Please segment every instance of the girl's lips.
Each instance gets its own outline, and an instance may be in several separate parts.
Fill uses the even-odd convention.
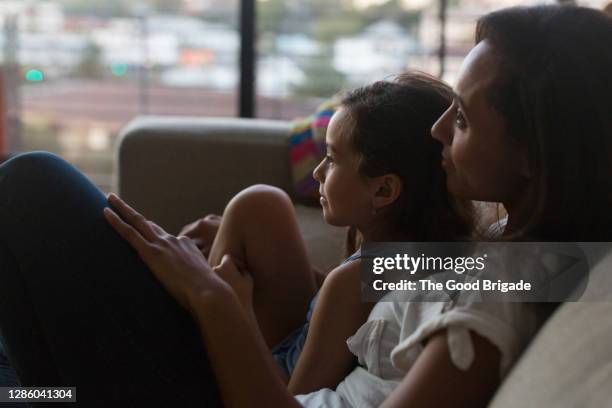
[[[327,205],[327,201],[322,195],[320,198],[320,204],[324,206]]]

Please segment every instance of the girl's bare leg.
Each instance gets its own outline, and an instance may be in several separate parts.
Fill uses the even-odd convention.
[[[303,323],[309,303],[316,290],[316,283],[313,271],[307,257],[305,245],[298,226],[293,204],[285,192],[275,187],[263,185],[255,185],[244,190],[235,196],[226,207],[208,259],[212,267],[219,264],[224,254],[230,254],[239,267],[243,266],[252,274],[254,281],[254,293],[253,300],[255,313],[263,336],[269,346],[273,347],[293,330]]]

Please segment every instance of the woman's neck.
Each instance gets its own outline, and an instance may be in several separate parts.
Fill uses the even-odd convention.
[[[506,226],[504,230],[503,235],[512,235],[519,231],[524,224],[528,218],[529,213],[522,202],[517,200],[515,201],[509,201],[503,203],[505,209],[508,215],[507,220]]]

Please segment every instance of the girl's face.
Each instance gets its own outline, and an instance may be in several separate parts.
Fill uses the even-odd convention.
[[[529,173],[524,151],[506,134],[504,119],[491,105],[489,98],[489,90],[496,77],[496,69],[498,61],[493,49],[486,40],[473,48],[464,61],[459,74],[455,90],[456,94],[451,106],[434,125],[432,129],[432,136],[443,144],[442,163],[447,175],[447,187],[452,194],[462,198],[483,201],[501,202],[508,205],[521,198]]]
[[[349,143],[349,136],[345,133],[353,126],[349,125],[350,120],[345,108],[341,107],[331,118],[326,135],[327,155],[313,171],[313,176],[320,184],[319,192],[321,196],[320,200],[323,210],[324,217],[327,223],[337,226],[354,226],[359,227],[368,223],[372,216],[371,188],[365,178],[358,173],[359,157],[353,150]]]

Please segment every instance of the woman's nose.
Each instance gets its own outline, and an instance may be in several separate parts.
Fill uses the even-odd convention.
[[[440,142],[444,145],[450,145],[452,141],[453,133],[453,125],[452,121],[453,113],[453,107],[451,106],[441,116],[432,127],[431,131],[432,137]]]

